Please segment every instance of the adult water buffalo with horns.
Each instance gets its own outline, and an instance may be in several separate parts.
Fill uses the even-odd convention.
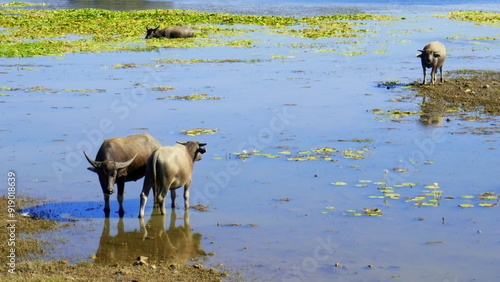
[[[124,137],[119,137],[105,140],[101,146],[94,161],[84,152],[86,158],[91,165],[88,169],[98,174],[99,180],[104,196],[105,204],[104,211],[106,216],[109,216],[110,209],[109,202],[109,196],[114,193],[114,185],[116,182],[118,189],[117,197],[119,204],[119,215],[123,216],[124,212],[123,205],[123,197],[125,182],[138,180],[145,175],[147,161],[150,155],[156,150],[162,146],[157,140],[147,133],[143,133]]]

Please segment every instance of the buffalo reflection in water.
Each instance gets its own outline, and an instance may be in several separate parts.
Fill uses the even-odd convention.
[[[420,103],[421,110],[421,114],[419,120],[420,123],[425,126],[437,126],[442,125],[444,118],[447,114],[447,110],[445,102],[441,100],[428,98],[424,96],[421,105]]]
[[[155,207],[149,220],[145,226],[143,219],[139,219],[140,225],[140,231],[131,231],[125,232],[123,218],[120,218],[117,226],[118,234],[114,236],[110,236],[110,219],[105,217],[104,226],[96,256],[95,261],[99,263],[115,263],[120,262],[131,263],[137,260],[138,256],[144,256],[149,257],[148,262],[185,264],[191,259],[206,255],[206,254],[201,248],[201,239],[202,235],[198,233],[193,234],[190,226],[189,215],[189,210],[185,210],[184,215],[184,222],[183,226],[176,226],[176,213],[175,208],[171,210],[169,229],[165,229],[165,225],[166,215],[161,215],[158,208]]]

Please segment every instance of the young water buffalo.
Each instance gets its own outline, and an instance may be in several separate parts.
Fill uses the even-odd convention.
[[[192,180],[192,174],[194,162],[201,160],[201,154],[205,153],[207,149],[201,148],[207,144],[195,141],[181,142],[176,142],[180,144],[173,146],[168,146],[160,148],[154,152],[148,159],[146,173],[142,192],[140,196],[140,209],[139,218],[144,217],[144,210],[150,190],[152,187],[156,204],[160,205],[161,215],[166,213],[164,204],[164,200],[169,190],[171,191],[171,206],[175,207],[176,188],[184,186],[184,199],[185,209],[189,208],[189,190]]]
[[[146,28],[147,32],[145,39],[158,38],[164,37],[167,38],[187,38],[195,36],[193,31],[190,27],[184,26],[173,27],[169,27],[159,30],[159,26],[150,30],[147,26]]]
[[[105,140],[101,146],[94,161],[84,152],[85,157],[92,166],[87,168],[98,174],[101,187],[104,194],[105,205],[104,211],[107,218],[110,211],[109,200],[109,196],[114,193],[113,187],[116,182],[118,189],[117,197],[119,204],[119,215],[123,216],[124,212],[123,205],[123,197],[125,182],[138,180],[145,175],[147,160],[151,153],[162,146],[157,140],[147,133],[128,136],[121,138],[121,137]]]
[[[424,50],[417,50],[421,52],[417,57],[420,57],[423,70],[424,77],[422,85],[426,83],[426,68],[432,68],[431,73],[431,81],[433,85],[435,85],[436,77],[436,72],[439,67],[441,77],[440,82],[443,83],[443,76],[442,71],[444,62],[446,57],[446,52],[445,47],[441,42],[435,41],[425,45]]]

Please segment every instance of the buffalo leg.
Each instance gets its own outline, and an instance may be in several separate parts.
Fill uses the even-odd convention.
[[[184,203],[185,209],[189,209],[189,204],[190,184],[192,183],[188,182],[184,187]]]
[[[110,195],[108,194],[104,194],[105,207],[104,208],[105,217],[109,217],[110,213],[110,208],[109,199]]]
[[[144,211],[151,188],[153,190],[154,199],[156,199],[156,187],[158,187],[156,183],[154,183],[153,176],[152,178],[153,173],[151,170],[151,166],[147,166],[146,172],[143,184],[143,188],[141,193],[140,196],[140,205],[139,218],[143,218],[144,216]]]
[[[143,218],[144,216],[144,209],[147,202],[149,191],[149,189],[145,190],[143,188],[143,190],[140,195],[140,205],[139,218]]]
[[[435,85],[435,80],[437,79],[435,79],[437,68],[438,67],[432,67],[431,74],[431,81],[432,85]]]
[[[119,216],[122,218],[125,212],[123,206],[124,195],[123,197],[125,184],[124,182],[119,182],[117,183],[118,189],[117,199],[119,203]]]
[[[439,70],[440,68],[440,80],[442,84],[444,82],[443,77],[443,66],[440,66]]]
[[[425,85],[426,83],[426,72],[427,74],[426,68],[427,67],[423,66],[423,80],[422,84]]]
[[[171,207],[174,208],[175,208],[176,191],[177,190],[173,189],[169,192],[171,192]]]
[[[151,189],[151,186],[149,182],[148,181],[148,177],[147,174],[143,185],[143,189],[140,195],[140,205],[139,218],[143,218],[144,216],[144,212],[145,206],[147,202],[148,196]]]

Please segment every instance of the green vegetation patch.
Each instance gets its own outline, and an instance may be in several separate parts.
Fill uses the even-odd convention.
[[[312,148],[308,150],[301,150],[294,152],[288,150],[284,151],[280,151],[274,154],[272,153],[265,153],[261,150],[254,150],[250,152],[245,151],[241,153],[240,152],[230,153],[240,159],[246,159],[252,156],[263,156],[269,158],[279,158],[283,157],[290,161],[309,161],[320,160],[332,162],[336,162],[339,160],[333,157],[339,157],[347,159],[352,159],[356,160],[363,159],[370,154],[370,150],[366,147],[359,149],[351,149],[340,151],[334,148],[330,147],[321,147],[319,148]]]
[[[41,3],[36,3],[18,2],[11,2],[9,3],[2,3],[1,2],[0,7],[18,7],[35,6],[44,6],[49,4]]]
[[[367,32],[375,32],[365,29],[356,29],[355,26],[366,24],[362,21],[375,21],[398,20],[394,17],[371,15],[339,15],[299,18],[295,17],[239,15],[223,13],[209,13],[180,10],[111,11],[99,9],[35,10],[11,9],[1,9],[0,14],[0,27],[4,28],[0,36],[0,56],[15,57],[57,55],[75,52],[136,51],[152,50],[159,47],[182,48],[219,46],[253,47],[259,40],[235,39],[230,37],[256,30],[248,28],[234,28],[234,25],[243,25],[265,27],[269,28],[271,33],[277,33],[289,36],[297,36],[313,38],[322,37],[354,37]],[[187,25],[192,26],[195,31],[195,37],[183,39],[144,39],[145,29],[147,25],[160,25],[161,27]]]
[[[360,216],[364,215],[371,216],[382,216],[383,214],[382,210],[381,210],[377,208],[372,209],[370,208],[364,208],[362,213],[355,210],[348,210],[343,213],[343,215],[352,216]]]
[[[193,95],[179,96],[170,96],[170,98],[178,100],[191,100],[189,101],[198,100],[219,100],[223,98],[221,97],[210,96],[207,94],[191,94]]]
[[[372,109],[373,113],[378,115],[380,115],[372,119],[382,122],[392,121],[395,122],[400,122],[402,118],[415,115],[420,114],[423,112],[421,111],[415,111],[396,109],[390,110],[386,110],[386,111],[376,108],[378,109]]]
[[[204,135],[208,135],[216,133],[218,130],[217,128],[213,129],[195,128],[196,129],[188,130],[184,130],[179,133],[190,136]]]
[[[157,91],[168,91],[177,89],[175,87],[165,86],[156,86],[158,87],[153,87],[152,90]]]
[[[448,18],[452,19],[456,19],[464,21],[472,21],[478,23],[500,23],[500,13],[496,13],[487,11],[457,11],[455,12],[451,12],[448,14]]]

